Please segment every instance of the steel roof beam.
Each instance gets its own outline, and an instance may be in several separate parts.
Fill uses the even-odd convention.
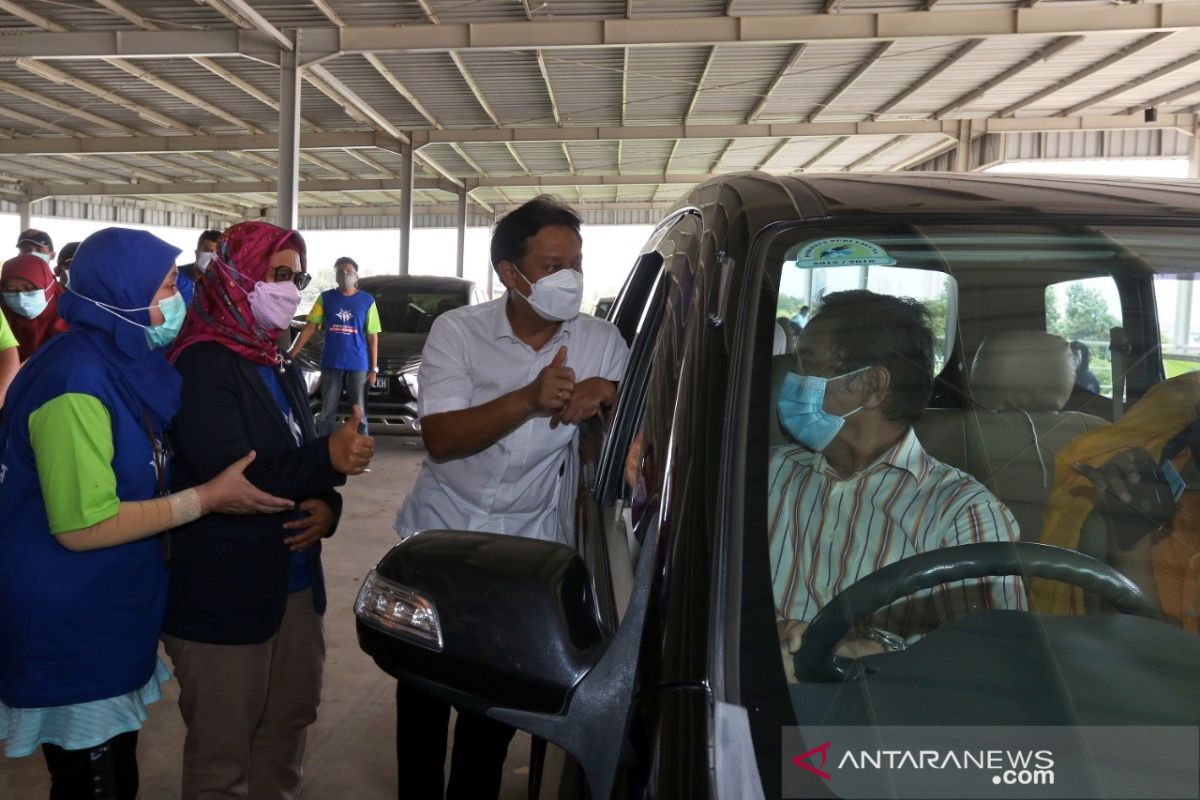
[[[794,47],[781,69],[777,73],[761,97],[745,119],[745,123],[749,124],[755,122],[770,101],[771,97],[783,81],[793,70],[807,48],[803,43]]]
[[[1001,110],[999,116],[1008,117],[1023,109],[1035,104],[1041,100],[1078,83],[1115,64],[1138,53],[1171,36],[1174,32],[1160,32],[1151,34],[1120,50],[1015,103]]]
[[[683,117],[685,124],[689,123],[700,98],[715,58],[718,49],[714,46],[709,51],[705,64],[689,105]]]
[[[594,20],[540,19],[532,21],[397,26],[389,25],[303,28],[307,53],[324,56],[372,52],[422,52],[607,47],[640,47],[825,42],[1076,35],[1102,33],[1177,30],[1200,27],[1200,1],[1089,7],[1086,13],[1063,7],[943,12],[906,11],[899,12],[652,18]],[[22,34],[0,38],[0,58],[30,57],[42,59],[123,57],[130,58],[230,57],[247,56],[277,64],[282,34],[243,0],[202,0],[212,7],[233,6],[234,16],[245,21],[260,20],[270,26],[260,31],[125,31]]]
[[[804,121],[814,122],[821,114],[825,113],[839,101],[842,96],[846,93],[894,46],[895,42],[884,42],[877,47],[859,66],[820,103],[808,115]]]
[[[1141,113],[1145,108],[1156,108],[1161,105],[1170,104],[1189,96],[1200,93],[1200,82],[1195,82],[1159,96],[1140,104],[1129,107],[1122,113],[1129,114]],[[1191,113],[1185,110],[1184,113]]]
[[[936,111],[934,117],[942,117],[965,106],[980,98],[1010,79],[1084,41],[1084,36],[1070,36],[1060,38],[1026,58]]]
[[[1126,82],[1116,87],[1070,107],[1062,112],[1061,116],[1071,116],[1083,110],[1099,104],[1125,93],[1140,88],[1145,84],[1192,66],[1200,62],[1200,51],[1165,65],[1160,68]]]

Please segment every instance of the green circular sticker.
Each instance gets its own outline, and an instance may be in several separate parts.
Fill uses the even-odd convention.
[[[854,238],[826,238],[811,242],[803,246],[796,257],[796,266],[800,268],[811,268],[857,266],[892,266],[897,263],[882,247],[866,240]]]

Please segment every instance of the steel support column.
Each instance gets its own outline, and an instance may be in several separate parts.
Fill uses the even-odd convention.
[[[1189,154],[1189,169],[1188,174],[1190,179],[1195,180],[1200,180],[1200,114],[1197,114],[1193,127],[1193,134],[1191,138]]]
[[[972,167],[972,122],[967,118],[959,122],[958,144],[956,150],[955,171],[961,173],[970,172]]]
[[[409,275],[411,245],[411,238],[413,223],[414,165],[414,147],[410,144],[403,147],[403,156],[401,172],[401,179],[402,185],[400,193],[401,205],[399,227],[400,240],[399,259],[399,275]]]
[[[465,239],[467,223],[467,192],[465,188],[459,190],[458,199],[457,234],[457,251],[456,276],[463,279],[465,272]]]
[[[300,30],[294,33],[294,48],[290,51],[281,51],[278,151],[277,206],[277,225],[287,228],[295,228],[298,224],[301,98],[300,41]]]
[[[19,230],[23,232],[31,227],[31,201],[19,201],[17,205],[19,221]]]

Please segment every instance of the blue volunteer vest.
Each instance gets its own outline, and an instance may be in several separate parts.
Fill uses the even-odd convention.
[[[324,311],[324,333],[321,366],[325,369],[336,369],[350,371],[365,371],[369,370],[366,334],[367,314],[375,300],[372,296],[360,290],[350,297],[336,289],[322,293],[322,303]]]
[[[28,429],[28,417],[45,403],[64,393],[85,393],[99,398],[111,416],[117,495],[124,502],[156,497],[164,456],[157,456],[142,411],[119,386],[120,378],[83,334],[69,333],[56,337],[22,368],[35,374],[26,376],[25,390],[5,407],[5,425],[0,431],[0,700],[11,707],[46,707],[75,704],[119,696],[143,686],[152,676],[165,605],[167,582],[162,539],[157,536],[115,547],[75,553],[60,545],[50,533]]]

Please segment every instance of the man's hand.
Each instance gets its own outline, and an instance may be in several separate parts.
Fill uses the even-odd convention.
[[[306,517],[286,523],[283,527],[297,533],[283,540],[292,552],[304,551],[332,531],[334,520],[333,511],[325,501],[319,499],[311,498],[299,502],[298,510],[307,513]]]
[[[790,683],[798,683],[794,667],[794,654],[799,650],[808,622],[796,620],[777,620],[777,628],[786,679]]]
[[[641,462],[643,439],[643,434],[640,430],[635,436],[629,446],[624,464],[624,478],[627,485],[631,491],[636,490],[637,486],[638,470],[640,466]]]
[[[610,407],[617,399],[617,390],[615,384],[605,378],[593,377],[578,383],[575,387],[569,402],[563,410],[553,416],[551,420],[551,427],[557,427],[560,423],[575,424],[600,414],[603,408]]]
[[[374,385],[377,379],[378,375],[377,370],[372,370],[367,373],[366,380],[366,387],[369,388]]]
[[[1088,478],[1092,485],[1098,506],[1107,513],[1115,526],[1118,544],[1126,550],[1148,533],[1169,523],[1177,513],[1177,505],[1170,486],[1158,465],[1144,448],[1131,448],[1117,454],[1099,468],[1083,464],[1074,464],[1074,471]]]
[[[374,440],[370,437],[357,432],[363,418],[363,411],[359,405],[354,405],[352,416],[329,437],[329,449],[331,461],[335,470],[346,475],[357,475],[362,473],[369,464],[374,452]]]
[[[567,347],[562,345],[550,365],[543,369],[526,389],[529,402],[535,414],[556,414],[564,410],[570,402],[575,388],[575,374],[573,369],[565,366],[568,353]]]

